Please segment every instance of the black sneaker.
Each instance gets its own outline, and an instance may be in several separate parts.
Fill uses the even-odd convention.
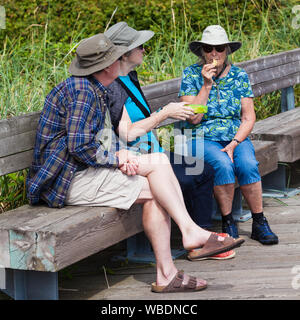
[[[222,222],[222,232],[225,233],[230,234],[228,235],[236,239],[239,238],[238,229],[236,223],[233,221],[229,221],[228,219],[226,222]]]
[[[251,238],[258,241],[263,244],[266,245],[274,244],[278,244],[278,239],[277,235],[273,233],[265,217],[263,217],[262,221],[258,222],[258,221],[253,220],[252,227],[252,231]]]

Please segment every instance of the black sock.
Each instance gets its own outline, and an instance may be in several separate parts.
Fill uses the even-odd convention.
[[[225,216],[222,216],[222,223],[224,224],[230,222],[230,223],[234,223],[234,219],[232,213],[229,214]]]
[[[257,222],[262,222],[264,217],[264,216],[263,212],[259,212],[261,213],[251,213],[253,220]]]

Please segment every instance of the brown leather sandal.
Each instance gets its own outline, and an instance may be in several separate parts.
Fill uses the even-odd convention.
[[[194,292],[202,290],[206,288],[208,284],[197,286],[197,278],[192,276],[188,276],[188,282],[187,284],[183,284],[184,276],[184,271],[182,270],[177,272],[177,273],[167,286],[159,286],[155,284],[157,283],[152,283],[151,287],[151,291],[157,293],[164,293],[185,292]]]
[[[245,240],[241,238],[235,239],[231,237],[225,237],[223,241],[219,241],[218,239],[218,235],[213,233],[212,233],[209,238],[205,244],[202,248],[194,249],[189,251],[187,258],[192,261],[201,259],[218,254],[231,250],[240,246]]]

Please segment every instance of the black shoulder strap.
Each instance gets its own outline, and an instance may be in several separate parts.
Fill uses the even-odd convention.
[[[134,70],[132,71],[128,74],[131,80],[135,85],[138,89],[142,96],[149,110],[151,110],[151,109],[146,98],[145,97],[143,92],[140,86],[140,84],[138,80],[138,76],[136,71]]]
[[[120,78],[117,78],[116,80],[124,89],[130,97],[139,108],[142,112],[146,118],[149,117],[150,117],[150,113],[145,107],[136,97],[131,91],[124,83]],[[143,97],[145,97],[144,96],[141,90],[140,86],[138,86],[135,84],[137,88],[141,93]],[[144,98],[146,102],[147,103],[146,99]]]

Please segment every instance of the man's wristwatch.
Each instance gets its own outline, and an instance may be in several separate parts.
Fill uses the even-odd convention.
[[[231,140],[237,142],[237,144],[240,144],[242,142],[235,138]]]

